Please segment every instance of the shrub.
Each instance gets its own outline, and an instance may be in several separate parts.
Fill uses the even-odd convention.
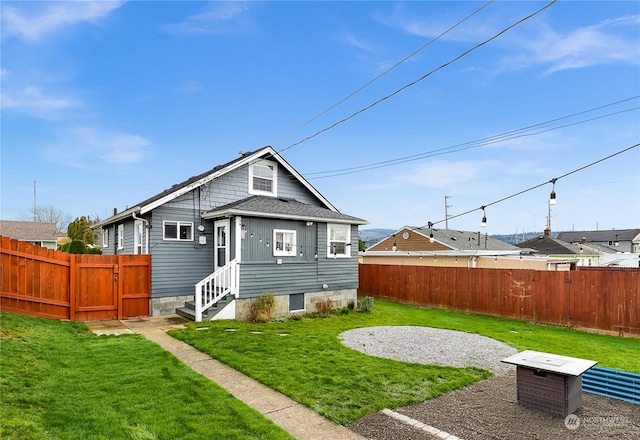
[[[353,300],[349,300],[347,304],[348,311],[349,310],[354,310],[355,308],[355,302]]]
[[[84,242],[80,240],[73,240],[70,244],[70,245],[68,249],[68,253],[75,254],[85,254],[86,252],[86,246]]]
[[[249,308],[249,321],[265,323],[272,320],[275,308],[275,296],[271,293],[264,293],[251,302]]]
[[[373,308],[374,304],[374,298],[370,296],[365,296],[360,302],[360,308],[362,312],[370,313]]]
[[[331,313],[332,313],[335,307],[333,301],[329,298],[324,298],[326,299],[322,299],[315,302],[315,307],[321,317],[326,317]]]

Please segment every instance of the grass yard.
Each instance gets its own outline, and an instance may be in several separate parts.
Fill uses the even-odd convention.
[[[155,344],[138,335],[94,336],[83,323],[42,319],[2,312],[0,332],[1,364],[0,414],[1,439],[201,439],[205,438],[244,439],[292,439],[290,435],[212,382],[196,373]]]
[[[459,388],[490,376],[490,372],[474,368],[458,368],[413,364],[372,357],[343,346],[337,336],[343,331],[361,327],[399,325],[415,325],[466,331],[494,338],[521,350],[529,349],[595,360],[602,366],[639,372],[640,340],[590,334],[569,329],[531,324],[517,321],[406,306],[376,300],[372,313],[340,314],[321,319],[253,324],[234,321],[216,321],[204,323],[190,323],[187,329],[170,331],[171,335],[188,343],[213,357],[304,404],[338,423],[345,424],[386,407],[391,408],[432,398],[453,389]]]

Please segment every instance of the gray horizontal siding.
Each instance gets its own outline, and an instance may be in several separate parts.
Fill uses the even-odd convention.
[[[163,206],[185,209],[194,209],[198,212],[210,210],[249,197],[249,178],[248,167],[244,167],[228,173],[214,180],[167,203]],[[278,197],[293,198],[303,203],[322,206],[319,200],[299,181],[281,166],[278,166]]]
[[[212,225],[208,225],[203,234],[198,233],[199,218],[194,219],[194,211],[187,209],[179,209],[162,206],[153,211],[153,216],[150,240],[150,248],[152,256],[152,297],[158,297],[193,294],[195,284],[211,273],[213,268],[213,244]],[[163,221],[189,221],[194,222],[194,241],[184,242],[163,240]],[[198,244],[198,235],[205,235],[208,243],[202,246]]]

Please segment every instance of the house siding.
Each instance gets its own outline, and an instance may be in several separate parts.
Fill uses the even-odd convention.
[[[329,289],[333,290],[354,289],[358,288],[358,270],[357,247],[358,233],[357,226],[351,226],[351,258],[337,258],[327,257],[327,224],[316,224],[309,226],[302,222],[288,222],[278,221],[268,222],[260,220],[255,223],[271,233],[272,229],[293,229],[297,227],[298,243],[305,245],[309,252],[303,251],[303,257],[273,257],[272,245],[267,248],[264,239],[261,245],[254,232],[254,243],[249,246],[260,248],[259,258],[266,258],[262,260],[246,261],[245,256],[251,254],[250,249],[243,244],[243,261],[240,265],[240,298],[255,297],[267,292],[277,295],[313,292]],[[249,227],[244,242],[250,239]],[[317,242],[318,260],[315,261],[316,244]],[[276,263],[278,259],[282,260],[281,264]]]
[[[165,204],[164,206],[185,209],[192,209],[198,212],[206,211],[246,198],[249,194],[249,179],[248,166],[232,171],[216,179]],[[306,188],[297,181],[294,176],[282,167],[278,167],[278,197],[293,198],[301,202],[318,206],[322,206],[318,199]]]
[[[199,233],[197,227],[200,223],[198,214],[191,209],[181,209],[164,205],[154,210],[151,224],[150,247],[152,255],[152,298],[185,295],[193,295],[195,284],[212,272],[213,264],[213,233],[211,225],[207,225],[203,234]],[[187,221],[194,222],[194,241],[163,241],[163,221]],[[207,245],[198,244],[198,235],[206,235]]]

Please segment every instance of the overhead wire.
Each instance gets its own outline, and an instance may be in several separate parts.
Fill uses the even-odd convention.
[[[318,131],[313,134],[302,139],[278,151],[280,153],[286,151],[320,135],[351,119],[396,95],[408,88],[413,86],[439,71],[459,60],[467,55],[501,36],[505,33],[522,23],[532,18],[545,10],[558,1],[553,0],[536,11],[510,25],[491,37],[479,43],[450,60],[442,64],[436,68],[425,74],[421,77],[401,87],[395,91],[377,100],[365,107],[338,121]]]
[[[410,54],[406,56],[395,64],[366,83],[337,102],[288,133],[282,136],[273,143],[275,144],[285,139],[340,105],[360,92],[395,69],[450,32],[474,16],[493,2],[495,0],[489,0],[489,1],[444,31]]]
[[[583,116],[621,105],[631,103],[631,101],[640,99],[640,94],[636,96],[557,118],[513,130],[507,132],[428,151],[411,155],[368,164],[338,169],[306,173],[309,179],[319,179],[333,177],[367,171],[375,169],[397,165],[430,157],[458,152],[481,147],[519,138],[533,136],[555,130],[585,123],[604,118],[640,109],[637,104],[633,107],[619,110],[560,125],[559,123],[579,116]]]
[[[431,227],[437,224],[453,219],[467,215],[473,212],[481,210],[484,211],[487,207],[492,206],[523,194],[551,183],[554,183],[561,179],[581,171],[597,164],[603,162],[640,146],[640,142],[636,144],[628,147],[602,158],[588,164],[566,173],[562,175],[520,191],[487,204],[482,205],[478,208],[474,208],[459,214],[447,216],[447,219],[443,219],[435,222],[430,222],[423,227]]]

